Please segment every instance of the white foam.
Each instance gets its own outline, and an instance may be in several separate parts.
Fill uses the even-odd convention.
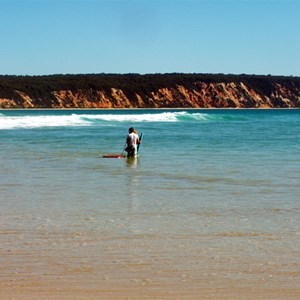
[[[11,117],[13,116],[0,117],[0,129],[7,129],[28,128],[51,127],[75,126],[84,126],[89,124],[89,122],[82,120],[79,115],[64,115],[62,116],[17,116]]]
[[[177,115],[181,113],[166,112],[162,113],[142,114],[110,114],[88,115],[82,115],[80,116],[86,120],[100,120],[110,122],[110,121],[117,122],[174,122],[178,121],[177,116]]]
[[[57,116],[53,115],[35,116],[10,116],[0,115],[0,129],[36,128],[43,127],[64,127],[87,126],[91,126],[96,123],[99,125],[102,121],[104,126],[112,126],[108,123],[123,122],[172,122],[198,120],[207,120],[207,114],[197,113],[190,113],[183,111],[180,112],[163,112],[139,114],[140,113],[120,114],[81,114],[61,115]]]

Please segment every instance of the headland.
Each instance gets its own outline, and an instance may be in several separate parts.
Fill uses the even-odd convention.
[[[12,76],[8,75],[0,76],[0,109],[30,109],[53,108],[57,109],[70,108],[92,108],[96,109],[115,108],[249,108],[300,108],[300,77],[286,76],[256,75],[192,74],[173,73],[171,74],[89,74],[67,75],[23,76]]]

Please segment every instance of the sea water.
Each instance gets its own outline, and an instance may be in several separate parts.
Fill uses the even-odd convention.
[[[233,297],[232,292],[239,289],[252,290],[259,287],[265,299],[291,291],[291,298],[300,295],[296,284],[299,280],[300,216],[300,110],[219,110],[0,110],[0,259],[2,295],[13,295],[18,286],[41,282],[40,290],[46,289],[47,284],[55,282],[56,290],[64,291],[65,285],[92,291],[97,295],[142,295],[152,297],[187,299],[198,296],[201,291],[212,297],[223,288],[223,295]],[[123,154],[128,127],[133,127],[144,135],[138,158],[133,160],[102,158],[106,153]],[[95,291],[99,285],[106,288],[105,292]],[[178,284],[182,287],[175,292]]]

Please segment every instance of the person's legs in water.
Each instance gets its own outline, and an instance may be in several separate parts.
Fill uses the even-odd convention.
[[[127,157],[130,158],[136,157],[135,156],[135,148],[132,146],[131,145],[129,150],[128,148],[128,153]]]

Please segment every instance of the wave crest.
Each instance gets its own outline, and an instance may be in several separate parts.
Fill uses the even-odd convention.
[[[222,115],[209,114],[197,112],[177,111],[179,112],[172,112],[132,113],[112,113],[76,114],[76,113],[61,115],[56,115],[52,112],[47,115],[33,115],[11,116],[0,114],[0,129],[36,128],[43,127],[68,127],[101,125],[106,126],[113,126],[114,123],[125,122],[135,123],[142,122],[191,122],[219,120],[223,118]]]

